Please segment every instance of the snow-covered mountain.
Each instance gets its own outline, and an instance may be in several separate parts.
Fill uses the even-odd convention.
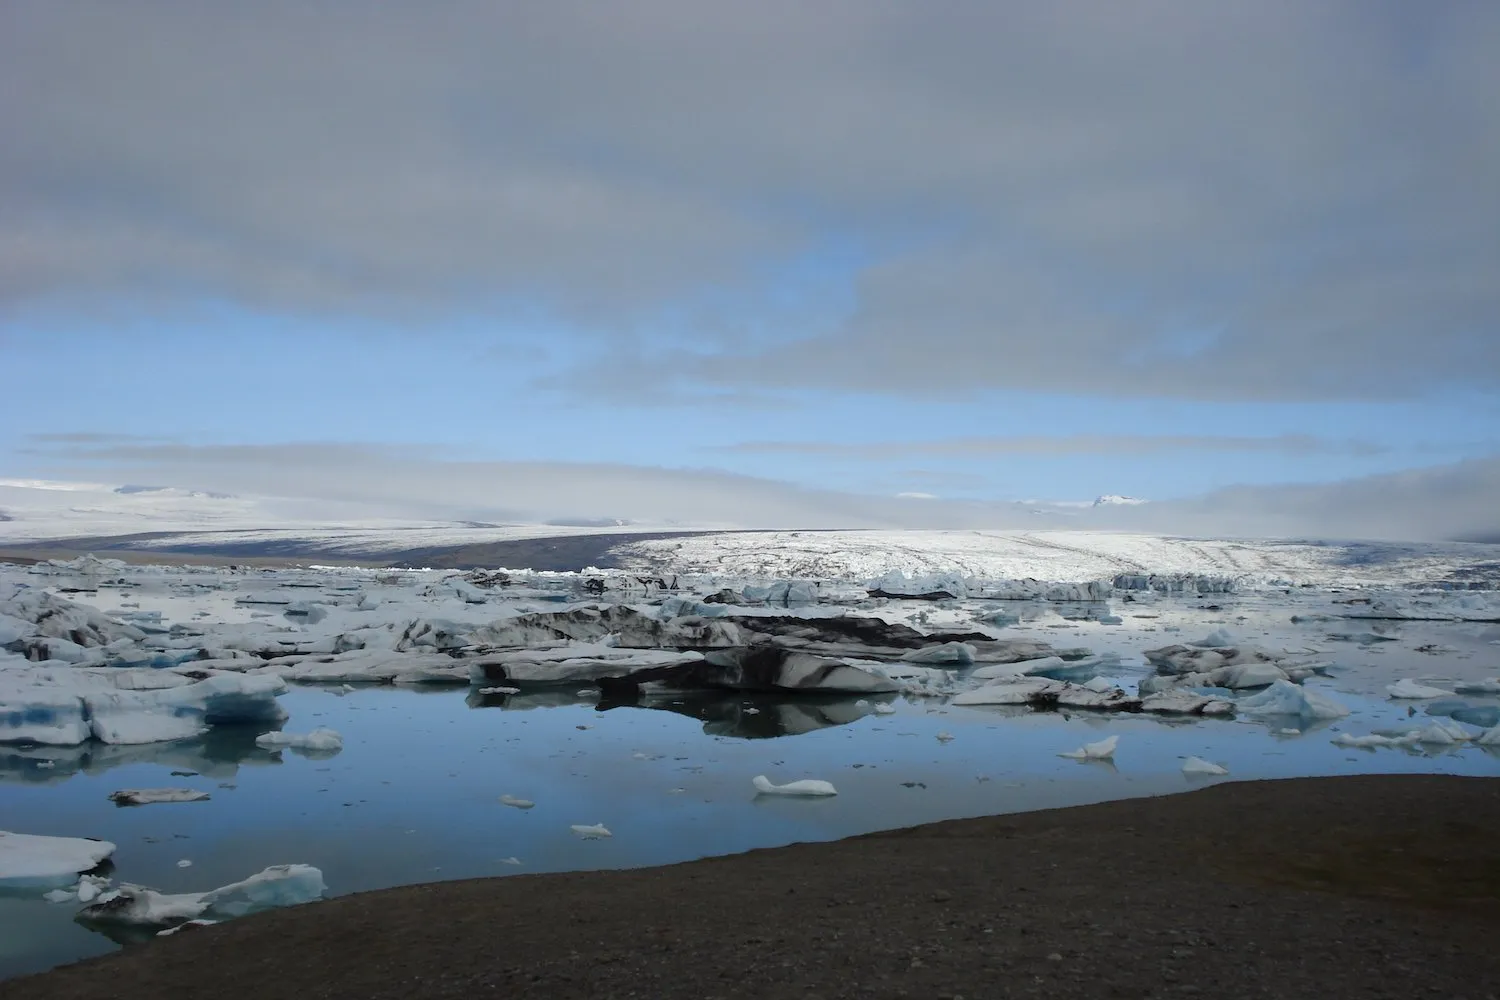
[[[1092,507],[1113,506],[1137,506],[1149,502],[1143,499],[1127,496],[1110,494],[1106,494],[1095,498]]]

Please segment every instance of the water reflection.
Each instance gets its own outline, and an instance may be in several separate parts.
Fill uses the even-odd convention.
[[[223,780],[235,778],[241,765],[276,765],[282,763],[280,754],[255,745],[255,737],[265,730],[265,726],[215,726],[201,737],[173,742],[132,745],[105,744],[92,741],[71,747],[37,745],[31,746],[0,745],[0,781],[43,785],[60,783],[78,774],[97,775],[122,766],[146,763]]]
[[[669,712],[702,721],[705,735],[751,739],[764,739],[797,735],[853,723],[873,713],[876,704],[895,702],[896,695],[850,696],[801,696],[795,698],[723,692],[682,691],[653,693],[632,702],[599,701],[597,693],[585,688],[579,692],[552,690],[528,691],[516,694],[482,693],[477,689],[470,692],[465,702],[472,708],[498,708],[511,712],[591,704],[600,712],[628,709]]]

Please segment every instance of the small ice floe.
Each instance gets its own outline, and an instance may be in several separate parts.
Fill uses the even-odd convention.
[[[514,856],[500,859],[499,863],[514,866],[518,866],[522,864],[521,860],[518,858]]]
[[[575,824],[570,827],[571,831],[581,839],[604,839],[612,837],[612,833],[601,823],[592,825]]]
[[[1500,725],[1495,725],[1474,738],[1473,742],[1477,745],[1491,747],[1500,747]]]
[[[854,707],[862,709],[870,707],[870,703],[865,699],[859,699],[854,702]]]
[[[67,885],[75,882],[79,873],[95,868],[117,850],[115,844],[98,840],[20,834],[0,831],[0,887],[8,883],[19,885]]]
[[[1060,757],[1081,760],[1112,760],[1118,743],[1119,735],[1113,735],[1101,741],[1086,744],[1076,750],[1059,754]]]
[[[56,761],[43,760],[36,762],[36,767],[39,769],[54,769]]]
[[[507,794],[499,797],[499,801],[504,805],[523,810],[533,808],[535,803],[531,800],[513,796]]]
[[[954,740],[955,738],[953,734],[944,731],[936,734],[937,741],[945,744]]]
[[[1184,775],[1197,776],[1224,776],[1229,774],[1228,769],[1221,765],[1208,761],[1196,756],[1190,756],[1184,761],[1181,770]]]
[[[1461,682],[1455,685],[1455,692],[1459,694],[1500,694],[1500,676],[1473,682]]]
[[[758,708],[752,707],[748,707],[743,710],[745,715],[753,715],[760,714],[761,710]]]
[[[803,779],[776,786],[766,776],[762,775],[752,779],[753,786],[759,795],[768,795],[794,797],[824,797],[837,795],[837,791],[830,782],[816,779]]]
[[[208,919],[191,919],[177,925],[157,932],[156,937],[166,937],[175,935],[184,930],[189,929],[215,925],[220,921]]]
[[[493,687],[486,687],[480,688],[478,693],[481,695],[516,695],[521,693],[521,689],[515,687],[503,686],[497,686]]]
[[[1361,749],[1372,749],[1384,747],[1414,747],[1418,742],[1417,733],[1413,732],[1404,736],[1396,737],[1373,734],[1357,736],[1343,732],[1332,739],[1331,743],[1336,746]]]
[[[193,863],[191,860],[185,859],[177,861],[177,867],[181,869],[191,867]]]
[[[894,705],[887,703],[879,703],[874,706],[874,713],[878,715],[886,715],[895,714],[897,710]]]
[[[598,695],[599,691],[593,688],[586,688],[584,689],[580,689],[575,692],[576,696],[580,698],[592,698]]]
[[[186,788],[158,788],[156,789],[126,789],[113,792],[108,797],[119,806],[137,806],[151,804],[201,801],[210,799],[209,792]]]
[[[1437,688],[1422,684],[1415,679],[1405,678],[1387,686],[1386,690],[1391,699],[1412,700],[1422,700],[1448,696],[1450,692]]]
[[[343,746],[342,736],[335,730],[325,727],[318,727],[305,734],[290,733],[277,731],[264,733],[256,737],[255,742],[260,747],[273,750],[286,749],[325,752],[336,752],[341,750]]]

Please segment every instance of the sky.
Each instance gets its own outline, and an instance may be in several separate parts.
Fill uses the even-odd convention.
[[[1164,503],[1187,531],[1336,531],[1349,504],[1379,507],[1346,528],[1399,538],[1500,533],[1500,114],[1500,6],[1481,0],[1271,0],[1254,4],[842,2],[416,3],[9,0],[0,13],[0,322],[0,475],[129,482],[362,501],[414,514],[659,519],[766,526],[996,526],[1028,505],[1122,493]]]

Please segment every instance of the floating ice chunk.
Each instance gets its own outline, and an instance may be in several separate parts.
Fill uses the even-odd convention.
[[[897,713],[897,709],[894,705],[887,703],[879,703],[874,706],[874,714],[881,715],[888,715]]]
[[[1448,696],[1450,692],[1430,686],[1424,685],[1413,679],[1405,678],[1386,686],[1390,698],[1395,699],[1421,700]]]
[[[501,859],[499,863],[508,865],[517,866],[522,864],[521,860],[516,857],[513,856]]]
[[[1218,629],[1201,640],[1192,643],[1192,645],[1205,648],[1224,647],[1231,647],[1236,645],[1237,641],[1226,629]]]
[[[836,790],[832,784],[824,780],[812,779],[804,779],[781,785],[774,785],[765,775],[755,777],[752,781],[753,786],[759,795],[769,795],[793,797],[824,797],[837,795]]]
[[[56,889],[46,892],[43,896],[44,900],[51,903],[61,903],[74,901],[77,897],[73,891],[68,889]]]
[[[200,736],[210,725],[222,723],[280,722],[287,715],[274,700],[288,689],[283,679],[272,675],[219,674],[193,684],[158,690],[89,692],[83,696],[94,737],[106,743],[139,744]]]
[[[1384,747],[1413,747],[1419,742],[1418,733],[1414,731],[1404,736],[1390,736],[1375,734],[1356,736],[1345,732],[1334,737],[1331,741],[1335,746],[1364,749],[1370,749]]]
[[[482,695],[516,695],[521,693],[521,688],[503,686],[479,688],[478,693]]]
[[[1101,741],[1086,744],[1076,750],[1059,754],[1062,757],[1081,760],[1112,760],[1118,743],[1119,735],[1113,735]]]
[[[256,737],[255,741],[258,746],[269,749],[286,749],[322,752],[338,752],[344,747],[341,734],[331,728],[319,727],[305,734],[281,732],[267,732]]]
[[[265,909],[297,905],[320,898],[327,891],[322,873],[318,868],[303,864],[271,866],[244,880],[221,887],[204,894],[205,912],[213,916],[223,918],[240,916]]]
[[[513,796],[507,794],[499,797],[499,801],[503,804],[511,807],[524,810],[533,808],[535,803],[530,800]]]
[[[1455,692],[1461,694],[1500,694],[1500,677],[1494,677],[1474,682],[1461,682],[1455,685]]]
[[[185,921],[183,923],[158,931],[156,937],[166,937],[175,935],[185,929],[209,926],[219,923],[219,921],[199,918]]]
[[[1005,679],[1015,679],[1026,675],[1027,669],[1036,664],[1043,663],[1048,666],[1062,667],[1066,663],[1059,657],[1046,657],[1039,660],[1014,663],[991,664],[979,667],[969,673],[970,678],[980,680]]]
[[[1491,747],[1500,747],[1500,725],[1496,725],[1473,739],[1476,745]]]
[[[1102,677],[1096,677],[1091,679],[1082,685],[1087,690],[1097,693],[1106,693],[1116,691],[1116,685],[1111,681]]]
[[[612,833],[601,823],[593,825],[574,824],[570,828],[573,833],[583,840],[612,838]]]
[[[187,788],[158,788],[154,789],[128,789],[115,791],[108,797],[119,806],[136,806],[163,803],[177,803],[207,800],[211,797],[208,792]]]
[[[86,922],[132,925],[161,926],[182,922],[200,917],[205,910],[202,893],[164,894],[148,888],[126,884],[100,896],[97,901],[80,911],[77,917]]]
[[[1226,767],[1203,759],[1196,756],[1189,756],[1183,764],[1181,769],[1183,774],[1188,775],[1215,776],[1223,776],[1229,773]]]
[[[941,743],[947,743],[953,741],[955,738],[953,734],[945,732],[938,732],[936,736],[937,741]]]
[[[1224,715],[1233,714],[1235,706],[1231,701],[1185,690],[1171,690],[1162,692],[1149,694],[1143,698],[1141,708],[1144,712],[1160,714],[1183,714]]]
[[[1236,705],[1237,710],[1244,714],[1257,717],[1278,716],[1296,716],[1311,720],[1340,718],[1349,715],[1349,709],[1324,695],[1284,680],[1278,680],[1262,692],[1239,699]]]
[[[115,852],[116,845],[107,841],[78,838],[40,836],[0,831],[0,885],[25,885],[61,882],[69,884],[75,881],[78,874],[96,867]]]
[[[187,868],[192,866],[193,862],[188,859],[182,859],[177,862],[177,868]]]
[[[1416,731],[1418,741],[1425,744],[1450,745],[1471,740],[1474,736],[1459,724],[1450,720],[1436,720]]]

